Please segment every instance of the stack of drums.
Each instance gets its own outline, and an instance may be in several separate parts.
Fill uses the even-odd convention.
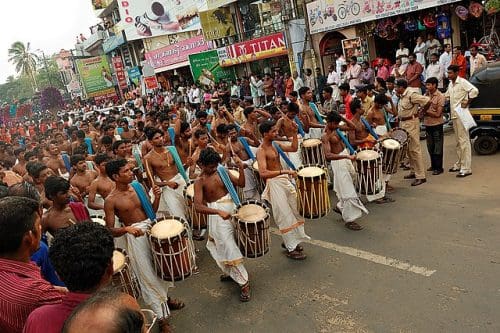
[[[357,174],[356,185],[358,193],[364,195],[373,195],[379,193],[383,188],[381,179],[382,175],[382,156],[377,149],[359,148],[356,154],[356,168]]]
[[[321,165],[304,165],[297,170],[297,180],[296,180],[298,195],[298,206],[299,212],[304,218],[315,219],[324,216],[330,211],[330,200],[328,190],[327,171],[325,167]]]
[[[270,243],[270,233],[269,229],[270,223],[270,219],[269,208],[262,202],[254,200],[247,200],[237,207],[237,211],[233,218],[236,226],[236,241],[243,255],[248,258],[256,258],[262,256],[269,251]]]

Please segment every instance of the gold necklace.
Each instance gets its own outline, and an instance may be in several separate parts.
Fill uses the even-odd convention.
[[[168,154],[166,155],[167,167],[170,167],[170,163],[169,159]],[[157,154],[158,156],[163,157],[161,153],[159,153],[154,149],[153,148],[153,152]],[[164,152],[167,153],[167,151]]]

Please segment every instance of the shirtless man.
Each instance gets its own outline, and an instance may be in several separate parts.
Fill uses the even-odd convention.
[[[64,139],[64,134],[60,132],[57,132],[55,135],[55,140],[57,141],[58,147],[61,152],[71,153],[71,145],[69,141]]]
[[[120,159],[107,162],[106,167],[106,172],[115,183],[116,187],[106,198],[104,205],[106,225],[115,237],[127,236],[127,251],[131,260],[131,266],[139,280],[141,287],[147,288],[149,292],[143,292],[143,297],[146,303],[151,305],[159,320],[160,332],[171,332],[162,308],[163,299],[167,298],[167,304],[172,311],[184,307],[184,303],[170,299],[167,295],[167,291],[171,284],[161,280],[156,274],[152,266],[151,252],[148,250],[149,244],[145,233],[151,224],[140,201],[137,193],[130,184],[134,178],[133,172],[126,160]],[[154,211],[157,211],[160,203],[161,189],[157,186],[153,186],[153,192],[155,196],[152,206]],[[115,215],[118,217],[123,226],[115,228]]]
[[[44,183],[46,198],[52,201],[52,205],[43,216],[41,221],[42,227],[42,232],[49,231],[54,237],[58,230],[69,226],[78,222],[89,220],[89,213],[83,204],[79,203],[78,208],[83,210],[78,212],[70,207],[70,183],[62,177],[54,176],[50,176]]]
[[[380,136],[386,135],[389,130],[388,124],[386,123],[386,119],[388,119],[390,114],[396,117],[397,115],[397,110],[394,105],[392,99],[387,97],[384,93],[380,93],[375,96],[373,105],[367,114],[366,119],[368,123],[374,128],[376,133]],[[386,108],[387,104],[390,104],[390,109]],[[388,113],[386,116],[386,112]]]
[[[368,212],[359,198],[356,192],[351,174],[355,171],[352,162],[356,160],[355,156],[349,154],[337,130],[350,131],[354,129],[355,125],[349,120],[335,112],[330,112],[327,117],[327,126],[322,137],[322,141],[326,160],[331,162],[334,184],[334,190],[339,201],[333,210],[342,215],[346,227],[351,230],[360,230],[363,228],[354,221],[361,217],[363,212],[368,213]],[[346,126],[340,126],[340,121],[346,122]]]
[[[104,210],[104,200],[111,192],[115,187],[115,183],[110,179],[106,173],[106,164],[112,159],[105,154],[98,154],[95,158],[95,162],[99,171],[99,176],[91,183],[89,188],[88,203],[88,208],[95,210]],[[96,200],[96,195],[98,195],[102,198],[100,200]]]
[[[85,141],[85,132],[82,130],[77,130],[76,133],[76,141],[72,142],[71,145],[71,153],[74,154],[76,149],[80,147],[82,147],[86,150],[88,151],[88,149],[87,145]],[[92,151],[95,152],[95,146],[92,142]]]
[[[293,135],[297,134],[298,125],[295,121],[295,117],[298,115],[299,107],[296,103],[289,103],[287,106],[286,113],[277,121],[275,126],[278,131],[278,135],[288,140],[293,140]]]
[[[80,129],[84,131],[85,135],[85,137],[91,138],[93,142],[96,142],[98,137],[99,137],[99,133],[96,132],[91,130],[91,129],[88,122],[84,120],[80,126]]]
[[[162,130],[163,134],[163,139],[166,145],[171,145],[171,140],[168,129],[170,126],[170,118],[168,114],[161,114],[159,118],[159,128]]]
[[[189,168],[189,179],[195,179],[198,175],[198,171],[197,169],[199,156],[202,150],[208,147],[209,139],[207,131],[203,129],[199,129],[194,132],[194,137],[196,145],[196,149],[195,149],[191,158],[192,162]]]
[[[283,240],[282,247],[286,248],[286,253],[289,258],[297,260],[302,260],[306,258],[300,242],[310,239],[304,232],[304,219],[298,213],[295,189],[288,176],[295,177],[296,173],[294,170],[283,170],[280,161],[280,156],[277,149],[271,143],[276,139],[278,132],[273,121],[265,121],[258,127],[263,137],[263,141],[257,152],[257,159],[259,166],[259,171],[260,177],[266,181],[266,186],[261,198],[270,202],[272,207],[274,219],[280,230]],[[298,148],[298,143],[297,132],[292,138],[292,144],[289,146],[278,144],[284,152],[296,152]]]
[[[217,171],[217,167],[221,161],[219,154],[211,148],[207,148],[201,151],[199,163],[202,169],[202,173],[195,183],[194,188],[194,204],[197,212],[208,215],[209,233],[209,240],[207,244],[207,248],[224,274],[220,278],[221,281],[235,281],[241,287],[240,299],[243,303],[250,300],[250,288],[248,280],[248,274],[243,264],[243,257],[235,241],[234,234],[234,227],[231,222],[231,215],[236,207],[230,196],[228,195],[228,191]],[[239,178],[235,178],[229,171],[228,174],[233,185],[243,187],[245,183],[245,178],[243,169],[243,165],[240,160],[236,157],[239,170]]]
[[[122,118],[119,123],[120,126],[123,130],[121,134],[120,135],[122,139],[123,140],[128,139],[126,140],[130,140],[134,143],[137,138],[137,134],[135,129],[130,129],[129,127],[128,120],[124,118]]]
[[[144,158],[146,170],[151,183],[162,188],[162,198],[159,210],[161,212],[167,212],[172,215],[179,216],[185,218],[185,201],[183,195],[183,189],[186,184],[179,171],[170,152],[166,149],[164,141],[164,133],[159,129],[155,129],[148,132],[148,141],[152,144],[153,148]]]
[[[17,158],[17,162],[12,169],[12,171],[13,171],[19,175],[24,177],[27,173],[26,166],[27,161],[25,159],[25,154],[26,150],[23,148],[18,148],[14,150],[14,154]]]
[[[175,145],[182,162],[185,166],[189,164],[188,160],[192,153],[195,148],[191,139],[192,133],[189,123],[182,121],[179,116],[176,120],[174,128],[175,132]]]
[[[98,175],[96,171],[92,170],[88,170],[86,161],[84,155],[71,155],[71,163],[72,167],[75,171],[75,175],[70,179],[70,184],[78,189],[82,197],[86,197],[88,193],[91,183],[96,179]]]
[[[208,115],[206,111],[198,111],[195,116],[196,116],[196,119],[194,123],[193,121],[193,125],[192,129],[193,133],[197,131],[196,130],[200,129],[204,129],[208,131],[208,126],[207,128],[208,120]]]
[[[376,143],[376,139],[372,137],[365,126],[361,120],[362,115],[363,117],[364,110],[363,112],[361,101],[358,99],[353,99],[350,104],[350,108],[352,117],[351,121],[354,127],[354,129],[348,132],[349,141],[354,149],[366,147],[373,147]]]
[[[60,153],[57,141],[54,140],[49,143],[48,150],[50,156],[46,158],[44,158],[44,163],[53,171],[55,175],[63,175],[68,172],[67,171],[65,165],[61,156]]]
[[[271,115],[267,112],[261,109],[257,109],[253,106],[249,106],[244,109],[244,114],[247,120],[242,126],[241,129],[240,134],[249,138],[253,142],[260,142],[262,136],[259,131],[258,127],[261,122],[261,119],[265,120],[271,118]]]
[[[311,138],[319,138],[321,135],[321,131],[325,126],[319,123],[319,122],[309,103],[313,101],[313,94],[312,90],[308,87],[301,87],[298,92],[302,103],[299,104],[300,110],[299,117],[302,122],[304,126],[304,131],[310,134]],[[312,129],[319,129],[317,130],[311,130]]]
[[[212,121],[211,129],[213,134],[217,134],[216,131],[217,127],[221,124],[227,125],[228,124],[235,123],[235,120],[232,114],[228,111],[226,107],[222,105],[218,107],[217,111],[215,113],[214,118]]]

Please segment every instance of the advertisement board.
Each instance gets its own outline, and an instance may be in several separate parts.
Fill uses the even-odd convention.
[[[343,1],[329,0],[318,0],[306,4],[309,29],[311,34],[338,29],[349,26],[361,23],[417,11],[460,1],[461,0],[406,0],[396,1],[366,0],[362,1],[358,0]]]
[[[195,82],[204,85],[212,85],[222,80],[229,82],[235,79],[235,73],[233,68],[222,68],[219,63],[218,53],[215,49],[210,51],[189,55],[189,61],[193,78]]]
[[[114,93],[113,80],[110,72],[110,68],[105,56],[98,56],[84,59],[76,59],[77,67],[88,98]]]
[[[278,56],[287,55],[288,51],[286,46],[284,34],[281,33],[274,34],[224,47],[217,50],[219,58],[219,62],[222,67],[230,66],[242,63]]]
[[[174,33],[197,30],[201,28],[198,10],[207,6],[205,0],[126,0],[118,0],[118,4],[123,27],[128,41]]]
[[[223,7],[221,8],[205,11],[199,13],[201,24],[203,31],[203,35],[206,40],[212,40],[226,37],[235,35],[235,29],[234,24],[231,13],[229,7]]]

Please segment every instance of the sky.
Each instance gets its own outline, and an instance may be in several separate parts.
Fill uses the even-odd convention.
[[[25,43],[30,42],[30,47],[32,51],[39,49],[43,50],[46,56],[59,52],[63,48],[68,50],[74,48],[76,41],[76,36],[82,33],[86,36],[90,34],[89,27],[99,22],[92,9],[91,0],[15,0],[13,1],[2,1],[3,14],[0,23],[0,84],[5,83],[7,76],[15,74],[15,66],[8,62],[8,50],[13,42],[20,41]]]

